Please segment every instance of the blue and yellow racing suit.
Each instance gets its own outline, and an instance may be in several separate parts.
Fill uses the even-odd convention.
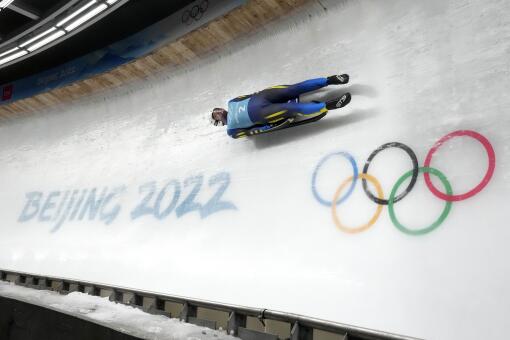
[[[327,112],[326,104],[322,102],[301,103],[297,100],[301,94],[319,89],[328,85],[327,78],[316,78],[292,85],[283,85],[275,86],[253,94],[238,97],[228,102],[227,131],[228,135],[234,138],[246,137],[251,129],[255,129],[264,131],[273,127],[275,123],[282,121],[287,118],[294,117],[301,115],[311,118]]]

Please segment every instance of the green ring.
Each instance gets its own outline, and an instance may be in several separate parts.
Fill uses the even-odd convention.
[[[442,213],[436,221],[428,227],[420,229],[409,229],[401,224],[396,217],[394,209],[394,202],[397,191],[400,186],[407,178],[412,176],[414,170],[410,170],[397,180],[397,181],[392,189],[388,202],[388,207],[391,220],[395,227],[400,230],[400,231],[409,235],[424,235],[434,230],[442,224],[451,210],[452,202],[447,201]],[[451,195],[453,194],[451,186],[445,175],[435,168],[425,167],[420,167],[418,171],[421,173],[429,173],[438,177],[446,190],[447,195]]]

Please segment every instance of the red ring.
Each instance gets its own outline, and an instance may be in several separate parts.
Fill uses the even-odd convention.
[[[476,187],[465,193],[457,195],[448,195],[435,188],[430,178],[430,173],[425,173],[424,175],[426,184],[431,192],[437,197],[444,200],[452,202],[455,201],[461,201],[469,198],[479,193],[489,182],[495,170],[495,153],[493,147],[487,138],[476,132],[469,130],[459,130],[448,134],[435,143],[428,153],[424,165],[426,167],[430,167],[430,165],[433,155],[442,144],[455,137],[462,136],[469,136],[479,141],[485,149],[488,155],[488,169],[483,179]]]

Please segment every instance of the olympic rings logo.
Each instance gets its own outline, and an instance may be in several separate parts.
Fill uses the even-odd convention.
[[[429,151],[425,159],[424,165],[420,167],[415,153],[407,145],[397,142],[393,142],[382,145],[371,153],[364,165],[362,173],[359,173],[354,157],[346,151],[335,152],[327,155],[320,160],[314,171],[312,178],[312,191],[314,196],[319,203],[332,209],[332,216],[336,225],[341,231],[352,234],[359,233],[365,231],[375,224],[381,214],[383,206],[387,205],[392,223],[400,231],[409,235],[423,235],[431,232],[440,226],[446,219],[451,209],[452,203],[465,200],[474,196],[484,189],[491,179],[495,170],[496,159],[494,150],[488,139],[475,131],[467,130],[459,130],[448,134],[437,141]],[[450,183],[445,175],[436,168],[431,167],[432,157],[443,144],[451,139],[462,136],[471,137],[478,141],[484,148],[488,157],[488,168],[482,180],[472,189],[464,193],[454,194]],[[419,229],[411,229],[403,225],[398,219],[395,212],[395,204],[403,199],[413,188],[420,173],[424,173],[425,184],[434,195],[445,202],[445,207],[437,220],[430,225]],[[379,153],[390,148],[398,148],[404,151],[411,159],[413,166],[412,170],[405,172],[397,181],[391,190],[389,197],[385,200],[382,188],[378,180],[368,173],[370,164]],[[378,204],[375,213],[367,223],[356,227],[347,227],[341,221],[337,212],[337,206],[346,201],[353,192],[358,179],[362,179],[362,187],[369,199]],[[353,170],[353,175],[343,181],[337,189],[331,201],[322,198],[317,191],[316,184],[318,172],[325,162],[335,156],[341,156],[349,161]],[[436,176],[444,188],[444,192],[435,187],[431,180],[430,175]],[[397,191],[408,178],[412,178],[403,192],[397,195]],[[375,195],[370,191],[367,182],[371,183],[375,188]],[[347,192],[341,195],[347,188]]]
[[[209,6],[209,0],[203,0],[199,5],[195,5],[189,9],[183,12],[181,20],[183,24],[190,25],[193,21],[199,21],[207,10]]]

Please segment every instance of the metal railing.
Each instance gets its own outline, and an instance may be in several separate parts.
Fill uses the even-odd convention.
[[[227,313],[226,330],[229,334],[237,336],[245,340],[277,340],[282,339],[276,335],[247,328],[247,317],[257,318],[264,326],[266,320],[279,321],[290,325],[290,336],[287,340],[317,340],[314,330],[327,332],[343,336],[345,340],[420,340],[417,338],[399,335],[345,324],[289,313],[261,308],[255,308],[172,295],[92,282],[6,270],[0,270],[0,280],[13,282],[17,285],[38,289],[50,290],[65,294],[75,291],[97,296],[108,296],[110,300],[139,308],[152,314],[171,316],[166,307],[167,302],[182,305],[178,318],[183,321],[211,328],[216,328],[215,323],[209,320],[200,319],[196,316],[198,308]]]

